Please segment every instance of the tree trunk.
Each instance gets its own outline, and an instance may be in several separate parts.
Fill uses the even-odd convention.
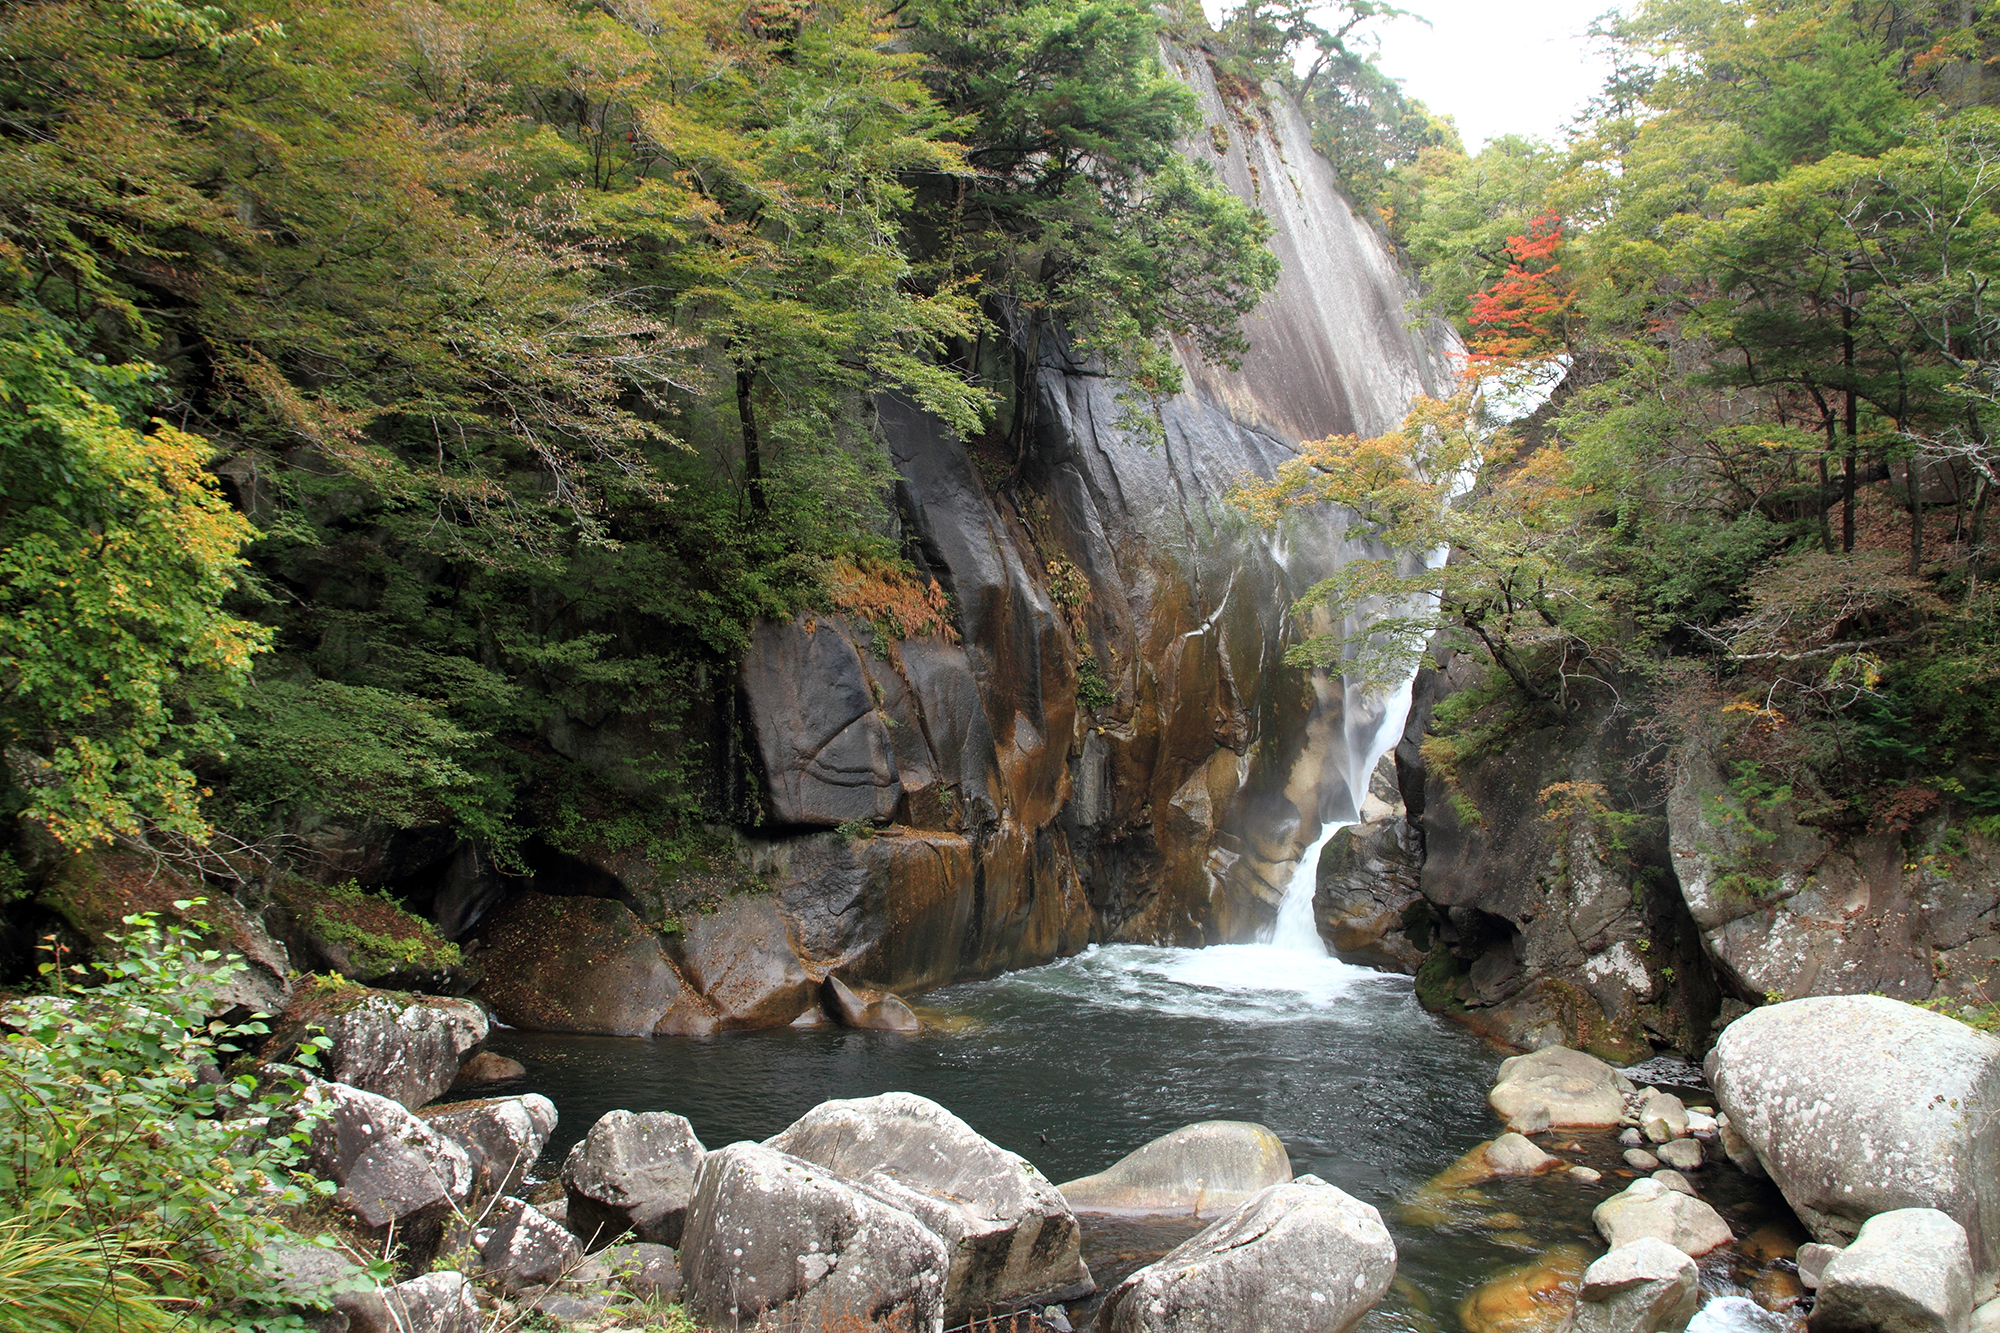
[[[1843,359],[1847,380],[1845,391],[1845,421],[1846,447],[1843,480],[1843,552],[1852,553],[1855,543],[1856,463],[1857,441],[1857,403],[1853,380],[1855,350],[1852,330],[1854,315],[1850,303],[1843,308]]]
[[[1913,454],[1906,464],[1907,498],[1911,521],[1911,531],[1909,565],[1909,574],[1916,577],[1921,572],[1923,548],[1923,520],[1920,478],[1921,464],[1918,458]]]
[[[761,517],[769,511],[763,480],[760,437],[756,421],[752,396],[755,373],[755,366],[739,366],[736,372],[736,392],[741,429],[746,481],[752,512]]]

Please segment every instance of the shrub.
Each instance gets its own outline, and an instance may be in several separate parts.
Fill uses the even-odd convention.
[[[95,985],[76,985],[91,969],[42,964],[51,992],[15,1001],[0,1016],[8,1027],[0,1057],[0,1209],[11,1217],[0,1237],[0,1281],[36,1289],[49,1317],[82,1297],[84,1270],[92,1269],[103,1304],[77,1328],[143,1328],[162,1298],[184,1309],[246,1303],[289,1304],[262,1258],[270,1244],[289,1235],[278,1214],[333,1189],[296,1173],[310,1127],[289,1122],[286,1109],[301,1086],[296,1069],[266,1070],[263,1079],[225,1073],[226,1062],[249,1040],[269,1031],[261,1021],[229,1024],[209,1018],[224,1007],[217,997],[242,961],[199,947],[200,922],[174,927],[142,914],[125,917],[126,932],[112,938],[123,956],[95,966],[106,979]],[[319,1037],[305,1043],[299,1058],[311,1064],[326,1043]],[[200,900],[175,903],[186,913]]]

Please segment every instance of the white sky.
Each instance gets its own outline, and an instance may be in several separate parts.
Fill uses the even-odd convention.
[[[1555,140],[1567,122],[1597,93],[1607,69],[1582,36],[1594,17],[1615,5],[1618,0],[1400,0],[1400,5],[1430,19],[1430,27],[1411,20],[1376,21],[1369,26],[1381,35],[1381,67],[1433,110],[1453,117],[1470,152],[1487,140],[1510,132]],[[1212,19],[1234,6],[1235,0],[1203,0]]]

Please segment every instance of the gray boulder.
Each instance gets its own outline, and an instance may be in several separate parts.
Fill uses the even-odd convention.
[[[1967,1333],[1973,1308],[1973,1268],[1965,1229],[1944,1213],[1930,1208],[1907,1208],[1880,1213],[1863,1224],[1854,1242],[1832,1257],[1822,1269],[1809,1325],[1812,1333]]]
[[[379,991],[315,1008],[309,1019],[332,1043],[320,1058],[319,1071],[328,1079],[389,1097],[414,1110],[447,1090],[458,1075],[463,1057],[488,1036],[488,1020],[482,1008],[467,1000]]]
[[[1656,1151],[1659,1160],[1667,1165],[1680,1170],[1694,1170],[1702,1165],[1705,1156],[1699,1141],[1689,1138],[1660,1143]]]
[[[335,1311],[346,1316],[348,1333],[478,1333],[481,1324],[472,1288],[461,1273],[435,1272],[388,1288],[342,1296],[335,1300]]]
[[[1689,1118],[1686,1108],[1679,1098],[1671,1094],[1654,1091],[1644,1097],[1638,1108],[1640,1127],[1647,1139],[1654,1144],[1664,1144],[1685,1136],[1689,1130]]]
[[[946,1318],[955,1324],[982,1309],[1077,1299],[1095,1289],[1080,1254],[1080,1230],[1065,1196],[1024,1159],[991,1143],[938,1103],[906,1092],[892,1092],[868,1099],[825,1101],[765,1145],[822,1167],[918,1218],[953,1249],[945,1287]]]
[[[1843,1242],[1870,1216],[1904,1208],[1937,1208],[1966,1228],[1975,1270],[1986,1281],[2000,1268],[2000,1041],[1954,1020],[1883,996],[1845,995],[1800,999],[1753,1010],[1727,1026],[1707,1059],[1708,1078],[1734,1130],[1741,1134],[1803,1222],[1820,1241]]]
[[[704,1155],[700,1163],[680,1249],[688,1307],[700,1318],[730,1327],[820,1328],[851,1320],[858,1327],[897,1323],[915,1333],[937,1333],[943,1326],[945,1280],[952,1263],[951,1248],[917,1218],[812,1163],[755,1143],[741,1142]]]
[[[1081,1212],[1144,1214],[1171,1212],[1214,1216],[1232,1209],[1260,1191],[1291,1179],[1290,1157],[1279,1138],[1265,1126],[1242,1121],[1211,1121],[1189,1125],[1152,1140],[1099,1173],[1064,1183],[1059,1188],[1072,1209]]]
[[[1484,1150],[1486,1164],[1498,1175],[1531,1175],[1559,1168],[1565,1165],[1561,1160],[1544,1151],[1523,1135],[1509,1131],[1487,1145]]]
[[[1691,1197],[1698,1197],[1697,1192],[1690,1181],[1677,1170],[1670,1168],[1663,1168],[1652,1172],[1651,1178],[1669,1189]]]
[[[553,1102],[538,1093],[523,1096],[456,1103],[422,1110],[417,1114],[431,1129],[463,1147],[471,1161],[478,1189],[486,1195],[508,1194],[518,1188],[526,1172],[540,1156],[558,1120]]]
[[[582,1248],[574,1235],[536,1208],[518,1198],[501,1198],[483,1219],[474,1241],[485,1273],[510,1291],[559,1282],[578,1270],[584,1261]]]
[[[474,1178],[471,1162],[463,1147],[438,1134],[395,1100],[349,1086],[312,1080],[293,1105],[294,1112],[309,1123],[308,1158],[316,1172],[349,1192],[342,1202],[357,1212],[369,1226],[376,1227],[423,1212],[435,1213],[470,1197]]]
[[[1798,1247],[1794,1259],[1802,1285],[1809,1289],[1815,1289],[1819,1286],[1822,1274],[1826,1266],[1840,1251],[1840,1247],[1814,1242],[1809,1242]]]
[[[1622,1159],[1627,1166],[1639,1171],[1650,1171],[1658,1169],[1661,1164],[1660,1159],[1650,1152],[1637,1148],[1627,1148],[1622,1155]]]
[[[258,1256],[260,1264],[282,1290],[302,1304],[319,1306],[338,1294],[373,1288],[374,1284],[347,1250],[331,1246],[311,1243],[300,1239],[280,1241],[266,1247]]]
[[[1728,1223],[1708,1204],[1670,1188],[1649,1177],[1636,1180],[1624,1191],[1604,1201],[1593,1210],[1592,1220],[1613,1250],[1647,1237],[1659,1239],[1694,1258],[1732,1242],[1733,1236]]]
[[[1509,1129],[1526,1134],[1554,1127],[1605,1127],[1617,1125],[1625,1115],[1624,1094],[1633,1090],[1630,1081],[1613,1066],[1581,1052],[1560,1047],[1550,1047],[1531,1054],[1513,1057],[1501,1063],[1495,1088],[1488,1095],[1488,1104],[1506,1123]]]
[[[1242,1207],[1126,1279],[1107,1298],[1095,1326],[1106,1333],[1346,1333],[1378,1302],[1394,1278],[1397,1252],[1376,1210],[1310,1175],[1260,1191]]]
[[[641,1241],[672,1246],[679,1244],[686,1211],[704,1149],[686,1118],[668,1113],[615,1110],[604,1115],[569,1153],[561,1172],[567,1200],[567,1226],[593,1249],[609,1244],[630,1229]]]
[[[1613,1249],[1585,1269],[1572,1333],[1682,1333],[1700,1306],[1697,1266],[1689,1255],[1657,1238],[1645,1237]]]
[[[678,1299],[682,1291],[683,1281],[675,1251],[669,1247],[646,1242],[608,1247],[595,1256],[611,1278],[642,1299],[670,1302]]]
[[[1970,1333],[2000,1333],[2000,1299],[1986,1301],[1975,1309],[1971,1317],[1970,1326]]]
[[[518,1061],[491,1051],[480,1051],[471,1056],[461,1067],[453,1083],[453,1089],[462,1089],[515,1080],[526,1076],[526,1067]]]

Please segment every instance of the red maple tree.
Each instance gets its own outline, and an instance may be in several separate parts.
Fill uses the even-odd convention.
[[[1473,365],[1488,366],[1542,359],[1567,350],[1567,316],[1576,294],[1564,276],[1559,257],[1565,242],[1561,217],[1551,210],[1531,220],[1527,234],[1510,237],[1506,243],[1510,262],[1503,277],[1473,295],[1468,321],[1474,332],[1467,346]]]

